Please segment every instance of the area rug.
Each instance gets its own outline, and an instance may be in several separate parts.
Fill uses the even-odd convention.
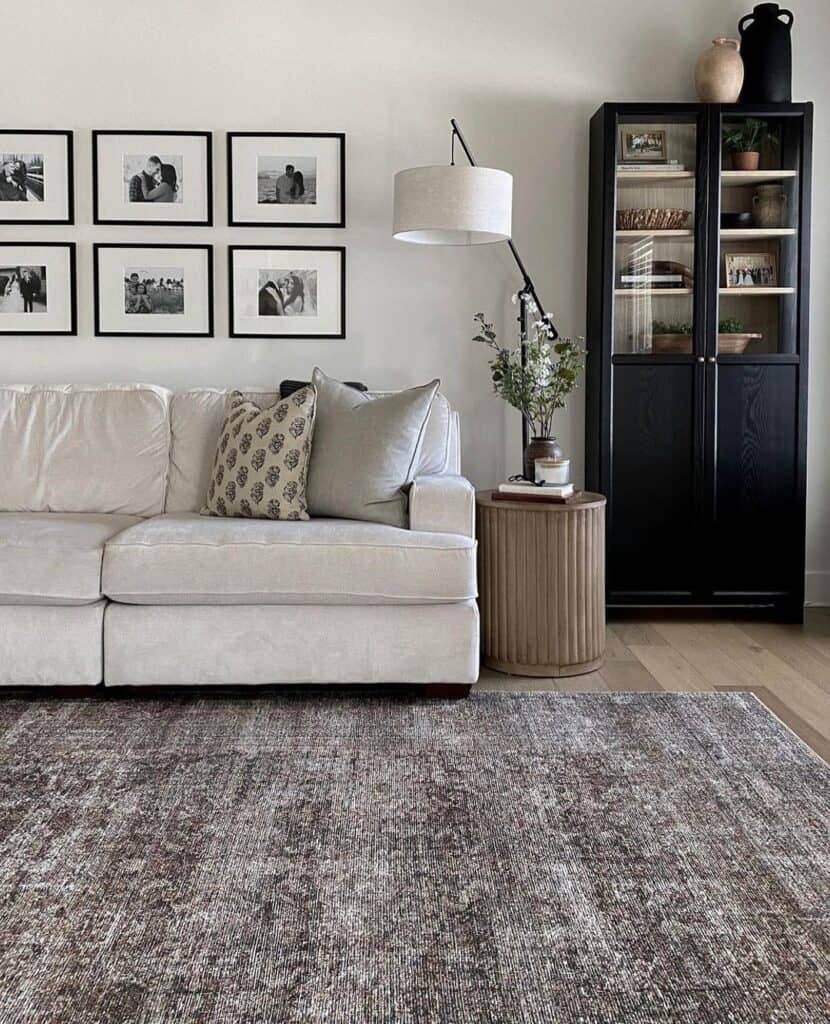
[[[456,702],[405,697],[277,694],[0,700],[0,1020],[5,1024],[184,1024],[548,1022],[590,1024],[817,1022],[827,1019],[830,870],[830,770],[751,696],[741,694],[483,695]]]

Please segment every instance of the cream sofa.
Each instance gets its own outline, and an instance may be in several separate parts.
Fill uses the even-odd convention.
[[[198,514],[205,495],[226,398],[223,390],[200,388],[175,395],[160,387],[137,384],[96,386],[0,386],[0,685],[175,685],[390,682],[468,686],[477,678],[479,658],[473,490],[459,474],[458,417],[439,394],[430,414],[410,495],[409,530],[349,520],[317,519],[304,523],[203,517]],[[261,405],[276,400],[274,391],[246,390]]]

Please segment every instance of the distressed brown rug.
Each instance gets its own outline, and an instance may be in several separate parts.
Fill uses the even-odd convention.
[[[500,1022],[750,1024],[827,1021],[830,866],[830,771],[752,697],[744,695],[483,695],[461,702],[332,694],[215,695],[127,699],[5,699],[0,702],[0,1020],[5,1024],[187,1024]]]

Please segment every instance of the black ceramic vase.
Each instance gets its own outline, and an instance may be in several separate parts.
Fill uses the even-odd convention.
[[[792,73],[791,29],[794,15],[788,10],[780,8],[777,3],[762,3],[756,5],[751,13],[744,16],[738,25],[741,38],[740,52],[744,66],[744,79],[739,101],[749,103],[790,102]]]

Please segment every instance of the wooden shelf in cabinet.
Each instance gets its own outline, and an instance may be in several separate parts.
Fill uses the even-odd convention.
[[[742,229],[740,228],[728,229],[720,229],[721,240],[759,240],[792,237],[796,235],[796,229],[792,228],[756,228]]]
[[[642,172],[634,171],[629,172],[621,171],[616,173],[618,187],[640,187],[647,186],[652,187],[656,186],[665,187],[690,187],[694,186],[695,173],[691,171]]]
[[[734,296],[738,297],[761,296],[786,295],[794,294],[795,290],[794,287],[752,286],[750,287],[734,287],[730,288],[722,287],[718,290],[721,296]]]
[[[626,229],[626,230],[616,230],[616,237],[618,241],[626,241],[651,237],[658,240],[663,238],[668,239],[693,238],[694,232],[689,229],[640,230]]]
[[[744,171],[733,171],[723,170],[720,175],[722,186],[744,186],[759,185],[767,183],[772,183],[797,177],[797,170],[766,170]]]
[[[688,296],[692,294],[692,288],[617,288],[614,295],[627,297],[640,296]]]

